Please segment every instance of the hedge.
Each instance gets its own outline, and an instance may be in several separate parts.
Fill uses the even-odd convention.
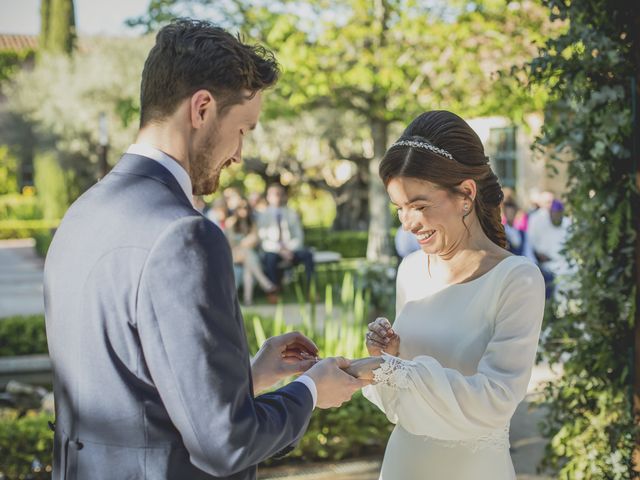
[[[0,222],[0,240],[7,239],[15,239],[30,238],[43,233],[50,232],[58,226],[60,220],[4,220]]]
[[[48,354],[48,349],[46,339],[44,315],[34,315],[32,316],[17,316],[0,319],[0,338],[2,341],[0,344],[0,356],[12,356],[38,354]]]
[[[368,238],[368,231],[335,231],[329,228],[317,227],[305,228],[305,245],[309,247],[313,247],[319,250],[326,250],[339,252],[343,258],[359,258],[366,257]],[[392,246],[394,243],[394,237],[397,229],[393,228],[389,233]]]

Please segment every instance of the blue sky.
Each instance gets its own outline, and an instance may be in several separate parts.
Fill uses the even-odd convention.
[[[80,34],[90,35],[99,34],[113,35],[136,34],[133,30],[124,25],[124,21],[128,18],[142,15],[146,10],[150,0],[75,0],[76,22]],[[40,0],[0,0],[0,34],[37,34],[39,30],[39,18]]]

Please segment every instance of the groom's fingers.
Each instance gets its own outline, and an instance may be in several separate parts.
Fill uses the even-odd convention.
[[[293,375],[303,373],[308,370],[316,364],[315,360],[303,360],[288,364],[283,365],[283,368],[287,375]]]
[[[307,344],[300,343],[296,342],[297,343],[287,344],[284,351],[296,351],[313,356],[317,356],[317,350],[310,349]]]
[[[306,350],[313,355],[317,354],[319,350],[315,343],[308,338],[300,332],[294,331],[282,335],[278,338],[282,343],[288,347],[291,345],[296,344],[302,346],[304,350]]]

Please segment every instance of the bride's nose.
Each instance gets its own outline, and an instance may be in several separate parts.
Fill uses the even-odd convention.
[[[405,231],[414,233],[419,231],[420,227],[419,223],[416,221],[412,219],[407,216],[405,216],[405,217],[402,221],[402,226]]]

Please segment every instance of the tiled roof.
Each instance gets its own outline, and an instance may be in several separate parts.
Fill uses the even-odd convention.
[[[29,49],[35,50],[38,45],[38,37],[35,35],[2,34],[0,35],[0,51],[13,51],[17,52]]]

